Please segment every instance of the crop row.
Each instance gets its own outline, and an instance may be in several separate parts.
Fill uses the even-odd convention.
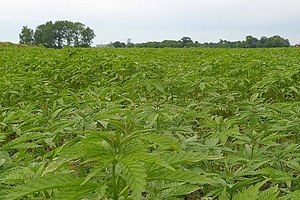
[[[2,48],[0,52],[0,138],[0,199],[186,199],[300,199],[299,161],[300,105],[300,52],[296,49],[115,49],[69,49],[55,50],[39,48],[22,49],[12,48]]]

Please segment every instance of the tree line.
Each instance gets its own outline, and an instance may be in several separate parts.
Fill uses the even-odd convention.
[[[53,23],[52,21],[49,21],[44,24],[42,24],[36,27],[35,31],[27,26],[23,26],[23,27],[19,36],[20,40],[19,44],[38,45],[42,45],[49,48],[62,48],[66,46],[79,47],[91,47],[92,41],[95,37],[94,31],[90,28],[79,22],[63,21],[57,21]]]
[[[57,21],[55,22],[49,21],[36,27],[35,31],[27,26],[23,26],[20,35],[19,33],[20,44],[35,45],[42,45],[49,48],[62,48],[66,46],[77,47],[91,47],[92,41],[95,37],[94,31],[90,28],[79,22],[63,21]],[[218,42],[211,42],[199,43],[198,41],[194,41],[189,37],[183,37],[179,40],[168,40],[139,43],[132,43],[130,38],[126,43],[118,41],[112,42],[107,45],[103,45],[100,47],[129,48],[135,47],[138,48],[188,48],[192,47],[209,48],[263,48],[286,47],[290,46],[289,40],[277,35],[270,37],[266,37],[264,36],[259,39],[249,35],[242,41],[235,41],[221,40]]]
[[[119,41],[113,42],[104,47],[126,48],[136,47],[139,48],[188,48],[192,47],[209,48],[263,48],[286,47],[291,47],[289,40],[277,35],[270,37],[266,37],[264,36],[259,39],[252,36],[248,36],[242,41],[232,41],[222,40],[222,39],[218,42],[211,42],[199,43],[198,41],[194,41],[189,37],[184,37],[179,40],[164,40],[160,42],[155,41],[153,42],[137,43],[135,44],[130,41],[132,40],[127,41],[127,44]]]

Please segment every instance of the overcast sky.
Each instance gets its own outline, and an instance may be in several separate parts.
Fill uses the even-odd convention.
[[[27,25],[34,30],[37,25],[45,23],[46,21],[67,20],[80,22],[92,28],[96,34],[94,44],[108,43],[111,41],[125,41],[130,37],[134,43],[146,41],[158,41],[166,39],[173,39],[178,40],[184,36],[188,36],[195,40],[202,42],[211,41],[216,42],[220,39],[233,40],[243,40],[248,34],[257,37],[279,35],[290,40],[291,44],[300,43],[300,0],[0,0],[0,41],[6,41],[19,42],[18,35],[23,25]]]

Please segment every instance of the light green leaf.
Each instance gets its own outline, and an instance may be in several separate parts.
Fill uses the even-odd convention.
[[[48,175],[34,179],[28,180],[30,181],[25,182],[25,184],[17,186],[10,191],[9,190],[9,194],[5,196],[5,200],[12,200],[17,199],[36,192],[59,188],[60,189],[67,188],[71,188],[79,185],[83,181],[72,176],[65,174],[48,174]]]
[[[153,133],[151,134],[147,134],[141,135],[141,139],[146,140],[159,145],[163,148],[167,149],[178,150],[180,149],[180,147],[178,143],[174,139],[169,136],[162,135]]]
[[[142,197],[142,192],[146,191],[145,190],[146,182],[146,176],[145,169],[142,163],[136,160],[128,159],[123,159],[119,162],[121,169],[122,173],[126,182],[127,182],[130,187],[130,188],[132,191],[132,198],[135,200],[140,200]]]
[[[218,199],[219,200],[230,200],[230,197],[229,199],[228,195],[226,191],[226,187],[225,186],[221,194]]]
[[[250,100],[251,102],[255,102],[258,98],[259,97],[259,93],[255,93],[251,95]]]
[[[175,169],[165,160],[160,156],[155,154],[151,154],[142,153],[138,154],[133,154],[129,156],[132,157],[133,157],[141,161],[148,163],[155,163],[155,164],[168,169],[175,171]]]
[[[202,187],[196,186],[198,185],[185,184],[183,185],[181,185],[173,187],[169,192],[168,196],[171,197],[177,197],[181,196],[188,195],[200,189]]]
[[[112,163],[114,159],[111,159],[104,163],[99,164],[101,165],[96,165],[91,171],[86,178],[83,183],[80,184],[83,185],[87,183],[88,181],[94,177],[95,177],[107,166],[111,163]]]
[[[222,180],[211,177],[206,176],[208,175],[200,175],[193,172],[189,170],[179,168],[174,171],[163,169],[159,169],[148,172],[148,179],[153,180],[166,180],[178,182],[186,182],[196,184],[207,184],[214,185],[222,182],[220,181]]]
[[[221,158],[222,157],[211,156],[204,153],[189,152],[185,152],[183,151],[178,153],[174,152],[175,153],[167,154],[163,155],[163,157],[166,161],[172,165],[178,165],[186,163],[201,162],[211,160],[216,160]]]
[[[278,186],[273,186],[275,187],[268,188],[268,189],[261,192],[259,194],[257,199],[260,200],[277,200],[277,198],[279,194]]]
[[[247,199],[252,200],[256,200],[258,198],[259,192],[259,188],[263,186],[267,181],[266,179],[265,181],[257,183],[256,185],[252,185],[247,188],[245,188],[240,192],[233,197],[233,200],[243,200]]]
[[[96,184],[90,184],[92,183],[81,186],[74,186],[70,188],[63,189],[59,189],[61,190],[50,199],[52,200],[73,200],[78,199],[84,195],[95,191],[99,186]]]

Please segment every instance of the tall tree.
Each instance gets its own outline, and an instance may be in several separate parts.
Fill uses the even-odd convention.
[[[183,37],[183,39],[182,37],[180,41],[183,47],[188,47],[192,46],[193,42],[193,40],[189,37]]]
[[[78,22],[64,21],[56,21],[54,24],[50,21],[38,26],[35,31],[34,36],[35,44],[41,44],[47,47],[52,48],[62,48],[67,45],[77,47],[90,47],[94,38],[95,38],[95,34],[93,30],[88,27],[86,29],[84,24]]]
[[[70,25],[68,21],[57,21],[53,24],[53,28],[55,39],[54,37],[55,45],[57,48],[61,48],[66,45],[67,33],[70,28]]]
[[[94,32],[91,28],[87,27],[87,28],[81,30],[81,47],[90,47],[92,43],[92,41],[95,37],[95,33]]]
[[[254,37],[249,35],[250,36],[246,36],[245,47],[248,48],[254,48],[258,47],[259,43],[259,40],[258,39]]]
[[[83,24],[79,22],[75,22],[74,24],[74,28],[72,29],[72,33],[71,33],[73,37],[73,45],[74,47],[78,47],[80,46],[80,42],[81,32],[83,28],[84,30],[84,26]]]
[[[48,21],[50,22],[46,22],[46,24],[39,25],[36,29],[34,36],[35,42],[35,44],[41,44],[45,46],[45,47],[52,48],[57,48],[57,45],[55,44],[56,32],[55,33],[54,27],[52,21]]]
[[[113,43],[113,47],[118,48],[125,48],[126,46],[126,44],[122,42],[118,41],[117,41]]]
[[[32,45],[34,44],[34,31],[27,26],[23,26],[20,34],[19,35],[19,39],[20,39],[19,43],[21,44],[25,44]]]
[[[132,43],[131,38],[128,38],[126,43],[126,47],[129,48],[130,48],[134,47],[134,43]]]
[[[269,38],[268,39],[268,44],[269,46],[267,47],[289,47],[290,45],[289,40],[283,38],[278,35],[274,35],[276,36],[273,36]]]

